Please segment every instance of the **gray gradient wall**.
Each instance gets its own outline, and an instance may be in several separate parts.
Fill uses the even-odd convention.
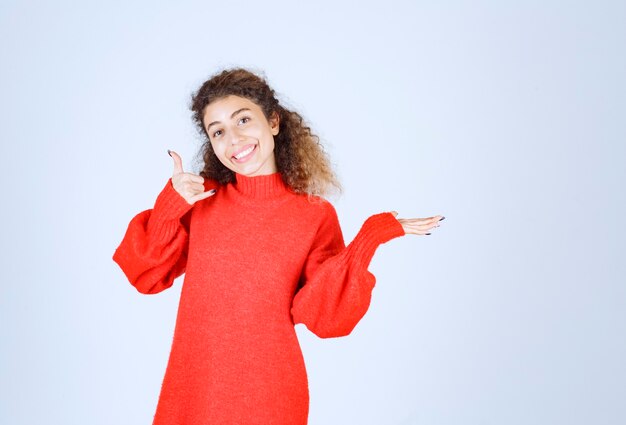
[[[322,341],[300,325],[296,326],[308,368],[311,393],[310,424],[626,424],[626,301],[624,253],[626,101],[625,2],[507,1],[263,2],[36,2],[4,0],[0,6],[0,139],[2,143],[2,275],[0,290],[0,424],[150,424],[166,366],[182,280],[156,297],[137,293],[111,258],[133,215],[151,206],[173,169],[167,148],[180,152],[188,170],[199,171],[195,155],[200,145],[187,108],[191,91],[222,66],[245,66],[264,73],[285,103],[301,112],[324,142],[346,190],[342,197],[333,199],[348,243],[369,214],[396,209],[402,217],[447,216],[430,237],[407,236],[380,247],[370,269],[377,277],[371,308],[350,337]]]

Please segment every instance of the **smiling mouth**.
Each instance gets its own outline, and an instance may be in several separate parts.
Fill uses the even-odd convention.
[[[237,162],[242,162],[249,158],[253,153],[256,149],[257,145],[250,145],[250,146],[239,152],[231,157]]]

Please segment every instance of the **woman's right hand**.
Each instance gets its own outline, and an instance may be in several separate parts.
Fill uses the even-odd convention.
[[[168,154],[173,158],[174,164],[174,170],[171,180],[174,188],[188,203],[192,205],[196,202],[208,198],[216,193],[215,189],[204,192],[204,178],[198,175],[191,173],[183,172],[182,159],[176,152],[168,150]]]

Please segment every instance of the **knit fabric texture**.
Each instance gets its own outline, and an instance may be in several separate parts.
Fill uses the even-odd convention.
[[[352,242],[346,247],[334,207],[326,199],[294,193],[283,181],[279,172],[274,174],[251,177],[236,174],[236,183],[224,185],[205,179],[205,189],[217,188],[215,195],[191,205],[174,189],[170,178],[158,196],[153,208],[139,213],[134,217],[113,257],[133,286],[141,293],[154,294],[171,287],[176,278],[185,273],[170,354],[153,421],[155,425],[251,424],[306,425],[309,408],[309,392],[305,364],[293,324],[302,323],[321,339],[349,335],[369,308],[375,278],[368,267],[378,245],[405,234],[401,224],[388,212],[373,215],[366,220]]]

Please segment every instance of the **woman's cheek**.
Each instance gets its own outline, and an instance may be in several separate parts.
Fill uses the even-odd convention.
[[[222,142],[215,142],[213,145],[213,149],[216,154],[221,157],[224,157],[226,153],[225,144]]]

